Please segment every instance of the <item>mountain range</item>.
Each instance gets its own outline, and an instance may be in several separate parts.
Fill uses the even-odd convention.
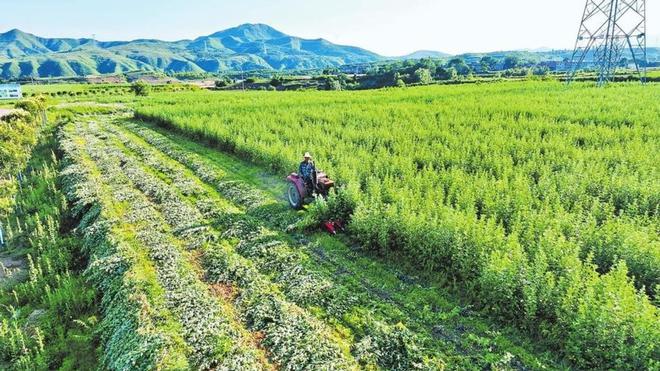
[[[122,73],[136,71],[176,73],[215,73],[260,70],[284,71],[317,69],[395,60],[429,58],[446,58],[452,55],[436,51],[422,50],[400,57],[384,57],[359,47],[338,45],[323,39],[305,39],[288,35],[264,24],[245,24],[191,40],[167,41],[148,39],[103,42],[87,38],[44,38],[16,29],[0,34],[0,81],[52,77],[73,77]],[[525,50],[484,53],[469,53],[457,55],[469,63],[477,64],[480,58],[486,55],[502,60],[507,56],[517,56],[531,62],[561,61],[572,56],[572,50],[552,50],[544,48],[536,50]],[[660,49],[648,47],[646,59],[656,65],[660,62]]]
[[[215,72],[246,70],[287,70],[335,67],[347,64],[372,62],[384,58],[377,54],[357,47],[338,45],[323,39],[305,39],[287,35],[265,24],[246,24],[194,39],[169,42],[149,39],[103,42],[91,39],[57,38],[43,38],[16,29],[0,34],[0,79],[9,80],[34,77],[67,77],[117,73],[133,71],[188,72]]]

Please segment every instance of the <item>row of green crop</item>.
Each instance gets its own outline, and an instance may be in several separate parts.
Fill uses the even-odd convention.
[[[13,207],[13,196],[18,189],[17,178],[21,177],[23,171],[31,155],[32,149],[37,142],[40,125],[42,124],[40,115],[45,108],[45,102],[41,96],[31,99],[21,101],[15,105],[16,110],[0,117],[0,222],[7,218]]]
[[[84,253],[91,257],[86,275],[102,295],[101,306],[103,317],[100,325],[101,348],[100,363],[107,369],[153,369],[158,367],[181,369],[188,367],[187,354],[185,344],[178,330],[179,326],[173,318],[173,314],[165,306],[164,288],[157,282],[155,268],[131,237],[116,238],[120,235],[128,233],[128,229],[112,224],[122,218],[122,204],[115,205],[109,197],[107,189],[99,181],[100,171],[86,152],[86,143],[76,135],[73,125],[66,125],[59,138],[59,146],[64,155],[64,169],[61,173],[63,190],[81,222],[76,226],[82,238]]]
[[[135,229],[137,241],[147,249],[149,257],[154,263],[157,270],[158,279],[166,291],[167,305],[180,323],[183,337],[191,351],[189,358],[192,365],[198,369],[212,369],[217,367],[229,369],[260,369],[258,353],[250,344],[246,333],[232,318],[231,314],[209,294],[209,288],[199,280],[195,272],[195,262],[185,249],[185,242],[173,235],[179,229],[189,227],[186,221],[189,217],[181,209],[171,209],[159,217],[156,207],[137,190],[144,191],[142,187],[146,178],[136,177],[134,172],[126,171],[126,164],[117,151],[104,146],[103,141],[99,141],[87,133],[85,137],[93,149],[90,154],[102,171],[105,180],[112,180],[121,199],[128,203],[127,210],[134,210],[136,222],[146,224]],[[167,190],[151,188],[150,191],[158,195],[164,194]],[[169,230],[165,223],[171,220],[176,220]],[[96,126],[89,129],[92,133],[97,130]],[[131,197],[126,195],[132,191]]]
[[[92,134],[97,130],[95,124],[78,124],[78,139],[84,142],[89,161],[86,166],[98,169],[100,182],[105,185],[103,192],[108,198],[103,204],[104,210],[114,210],[123,222],[111,221],[112,239],[128,241],[132,245],[133,251],[123,251],[122,259],[137,258],[134,269],[144,271],[129,275],[140,277],[145,281],[148,304],[155,306],[138,318],[132,318],[131,312],[120,314],[135,322],[132,327],[125,328],[117,321],[114,302],[106,309],[106,318],[112,322],[103,333],[105,339],[103,359],[106,366],[112,369],[119,369],[136,362],[139,369],[190,367],[197,369],[262,369],[260,352],[252,345],[249,335],[236,322],[229,306],[220,302],[210,294],[208,287],[199,281],[192,258],[184,248],[183,242],[174,236],[164,222],[170,217],[186,217],[176,210],[169,214],[161,215],[143,194],[133,186],[135,180],[132,175],[123,172],[119,159],[107,151],[102,141]],[[155,342],[149,338],[141,338],[144,332],[141,328],[161,325],[159,336],[163,341]],[[104,295],[113,294],[112,301],[129,301],[136,296],[122,292],[102,291]],[[140,352],[130,350],[137,344],[115,336],[120,332],[135,338]],[[169,322],[162,323],[164,317]]]
[[[657,227],[660,193],[657,168],[652,155],[659,152],[660,134],[656,125],[658,86],[615,85],[602,90],[576,85],[570,90],[556,83],[506,83],[480,86],[433,87],[395,91],[346,93],[236,94],[202,94],[156,97],[139,108],[137,115],[203,139],[279,171],[293,170],[301,153],[308,149],[317,155],[319,164],[345,185],[341,213],[352,215],[350,230],[367,248],[402,251],[419,266],[454,277],[479,306],[544,338],[579,367],[642,367],[657,364],[655,344],[659,341],[658,313],[645,294],[635,290],[627,275],[653,296],[657,285],[660,255]]]
[[[59,188],[58,175],[58,160],[54,154],[55,142],[51,132],[58,124],[54,121],[40,136],[39,144],[33,151],[25,149],[32,156],[28,164],[30,170],[22,177],[9,220],[4,224],[6,246],[0,252],[24,264],[18,270],[1,267],[8,274],[0,284],[0,358],[0,368],[13,370],[90,369],[95,367],[97,362],[96,345],[97,339],[96,330],[98,321],[96,293],[82,277],[81,270],[85,260],[77,240],[70,232],[71,218],[66,200]]]

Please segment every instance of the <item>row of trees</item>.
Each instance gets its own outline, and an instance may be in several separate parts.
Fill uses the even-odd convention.
[[[478,67],[473,64],[469,64],[462,58],[452,58],[447,61],[430,59],[410,60],[390,63],[373,67],[367,71],[366,75],[361,82],[361,87],[368,88],[390,86],[404,86],[408,84],[428,84],[434,81],[443,81],[463,79],[472,77],[476,73],[489,73],[497,70],[504,77],[533,75],[542,76],[549,74],[549,67],[541,65],[533,65],[516,56],[509,56],[501,60],[491,56],[484,56],[479,60]]]
[[[513,55],[501,58],[486,55],[476,63],[467,61],[463,58],[458,57],[447,60],[427,58],[418,60],[405,60],[373,65],[362,73],[346,74],[339,68],[325,68],[320,75],[307,80],[308,84],[316,86],[320,89],[331,90],[348,90],[377,88],[391,86],[402,87],[411,84],[429,84],[435,81],[449,81],[470,78],[476,74],[491,74],[495,72],[505,77],[536,75],[546,75],[550,72],[548,66],[536,65],[517,56]],[[257,88],[266,89],[282,89],[286,82],[295,78],[273,73],[269,79],[260,79],[264,82]],[[223,88],[233,85],[236,81],[227,76],[221,76],[215,80],[215,88]],[[253,85],[256,81],[255,77],[248,77],[244,82]]]

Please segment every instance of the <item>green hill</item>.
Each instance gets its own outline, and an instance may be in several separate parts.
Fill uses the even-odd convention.
[[[6,80],[34,77],[67,77],[124,72],[137,70],[171,72],[215,72],[264,69],[284,70],[335,67],[345,64],[370,62],[382,59],[379,55],[360,48],[333,44],[323,39],[308,40],[287,35],[264,24],[245,24],[196,39],[171,42],[156,40],[98,42],[90,39],[42,38],[16,29],[0,34],[0,78]]]

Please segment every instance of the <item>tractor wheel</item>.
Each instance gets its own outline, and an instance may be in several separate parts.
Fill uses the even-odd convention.
[[[290,183],[287,192],[287,198],[291,207],[295,209],[301,209],[303,205],[302,206],[303,202],[302,197],[299,193],[297,187],[292,183]]]

